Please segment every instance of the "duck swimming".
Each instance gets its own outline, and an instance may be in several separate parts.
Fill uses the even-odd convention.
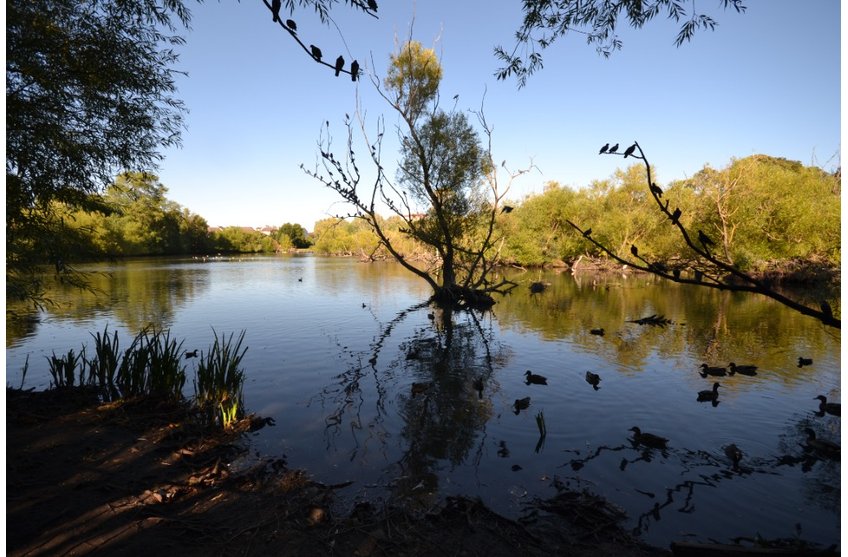
[[[596,328],[594,329],[590,329],[590,334],[598,336],[604,336],[606,331],[602,328]]]
[[[738,469],[739,462],[742,460],[743,454],[741,450],[734,444],[730,444],[724,448],[724,452],[727,457],[731,460],[732,464],[734,470]]]
[[[811,358],[807,358],[799,357],[798,359],[798,363],[797,367],[799,367],[799,368],[813,364],[813,360]]]
[[[823,439],[817,439],[815,431],[809,427],[804,429],[807,436],[807,447],[825,456],[839,456],[841,451],[840,446],[831,441]]]
[[[837,416],[841,416],[841,404],[839,403],[827,402],[825,395],[820,395],[814,398],[820,400],[819,411],[822,413],[826,413]]]
[[[717,382],[714,382],[712,390],[703,390],[698,393],[697,400],[702,402],[709,401],[716,401],[718,397],[718,389],[721,385]]]
[[[526,378],[525,383],[528,384],[532,384],[547,385],[547,378],[541,375],[533,374],[529,369],[525,373]]]
[[[649,447],[665,449],[668,439],[649,433],[645,433],[641,432],[640,428],[634,426],[628,430],[634,432],[633,440],[636,444],[640,444]]]
[[[525,397],[521,399],[516,399],[513,406],[514,408],[514,412],[517,416],[521,410],[525,410],[529,407],[531,399],[530,397]]]
[[[599,390],[599,383],[601,379],[599,375],[591,372],[592,371],[587,371],[585,377],[586,382],[588,382],[595,390]]]
[[[753,365],[745,365],[737,366],[734,362],[730,362],[729,366],[730,370],[730,375],[739,374],[749,376],[756,376],[757,366]]]
[[[726,368],[722,367],[711,367],[704,363],[700,366],[703,370],[699,372],[702,377],[711,376],[726,376],[727,372]]]

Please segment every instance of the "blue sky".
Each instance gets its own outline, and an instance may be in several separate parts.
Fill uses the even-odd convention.
[[[673,44],[679,25],[660,17],[640,31],[620,27],[624,48],[605,60],[579,34],[564,38],[545,51],[545,67],[520,90],[514,80],[497,81],[493,46],[513,47],[512,37],[521,19],[520,2],[474,0],[413,2],[382,0],[377,20],[340,3],[332,13],[335,24],[322,25],[311,11],[302,10],[292,15],[304,44],[316,43],[331,62],[341,53],[348,63],[356,57],[366,73],[384,76],[395,41],[411,37],[438,52],[443,68],[442,101],[445,106],[458,94],[458,109],[479,109],[483,101],[487,119],[493,127],[493,158],[517,169],[533,163],[540,169],[513,182],[508,198],[516,200],[541,191],[549,180],[577,188],[612,175],[623,158],[597,156],[599,147],[609,141],[625,144],[637,139],[656,169],[660,185],[692,175],[707,164],[721,169],[733,158],[759,153],[815,164],[831,170],[840,164],[840,1],[746,0],[747,13],[720,10],[718,0],[696,4],[720,22],[714,31],[699,32],[692,41],[677,49]],[[176,68],[189,74],[178,81],[178,95],[190,109],[182,148],[166,151],[158,173],[171,198],[216,226],[297,223],[312,231],[315,221],[346,211],[334,193],[303,173],[300,164],[314,168],[322,123],[328,120],[337,146],[343,148],[345,113],[355,115],[358,95],[366,127],[371,131],[382,114],[390,131],[398,121],[376,94],[366,74],[355,84],[344,74],[336,79],[330,69],[314,63],[283,30],[271,22],[271,13],[260,0],[224,1],[192,5],[193,22]],[[389,137],[383,150],[388,167],[395,158],[394,139]]]

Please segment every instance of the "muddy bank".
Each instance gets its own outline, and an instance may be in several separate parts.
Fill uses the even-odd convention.
[[[579,556],[616,555],[628,557],[662,555],[668,552],[641,544],[619,528],[623,514],[590,494],[565,492],[534,507],[519,522],[504,518],[472,499],[453,497],[428,510],[410,510],[400,502],[360,503],[352,509],[339,509],[333,494],[337,488],[312,481],[307,472],[290,469],[283,459],[251,455],[250,466],[235,466],[250,449],[248,432],[263,423],[245,418],[234,432],[222,433],[205,427],[191,405],[146,399],[100,404],[93,391],[80,390],[32,392],[7,389],[7,555],[105,554],[114,555],[166,554],[199,555],[471,555],[501,556],[566,554]]]

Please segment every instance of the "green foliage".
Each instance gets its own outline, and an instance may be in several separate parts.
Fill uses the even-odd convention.
[[[639,29],[652,19],[663,14],[668,18],[682,23],[674,43],[678,47],[691,40],[697,30],[713,30],[718,23],[706,13],[696,13],[695,1],[691,0],[692,12],[688,13],[681,0],[657,0],[650,2],[639,0],[524,0],[522,8],[524,15],[523,24],[515,34],[516,44],[512,50],[497,46],[494,55],[505,64],[496,74],[499,80],[514,75],[518,80],[519,86],[525,85],[527,78],[544,66],[541,51],[549,47],[559,38],[577,32],[585,37],[587,44],[595,45],[597,52],[607,58],[622,47],[622,42],[616,34],[616,27],[621,18],[632,27]],[[742,0],[720,0],[724,9],[731,7],[737,12],[744,12],[746,8]]]
[[[99,202],[91,197],[109,183],[116,169],[146,169],[155,165],[161,148],[178,144],[182,127],[183,106],[173,95],[176,90],[172,65],[177,58],[170,46],[182,43],[181,38],[165,34],[174,30],[173,18],[187,25],[189,14],[179,0],[140,4],[126,0],[11,0],[6,5],[7,74],[6,119],[7,126],[6,205],[7,298],[40,300],[41,284],[35,277],[40,263],[52,262],[60,275],[71,276],[65,263],[77,249],[65,242],[57,242],[66,225],[56,211],[58,203],[76,210],[95,210]]]
[[[182,341],[178,344],[169,336],[169,332],[154,331],[150,332],[145,328],[134,339],[130,347],[125,351],[116,376],[116,385],[122,397],[129,397],[145,395],[155,395],[178,399],[182,398],[182,390],[186,378],[185,371],[181,363],[181,351]]]
[[[244,372],[241,367],[241,362],[247,349],[241,347],[246,332],[242,331],[234,344],[232,332],[228,338],[224,334],[220,339],[213,329],[215,339],[213,345],[206,353],[202,353],[198,364],[195,382],[196,401],[200,407],[212,417],[219,420],[221,425],[226,428],[243,415],[244,411],[243,396]]]
[[[392,55],[387,76],[384,81],[385,87],[394,94],[392,101],[403,115],[413,122],[423,113],[427,104],[436,97],[442,76],[442,69],[434,49],[425,49],[418,41],[409,41],[404,44],[399,53]]]
[[[278,249],[278,244],[274,239],[248,227],[242,227],[232,226],[213,232],[211,240],[214,251],[221,252],[254,253],[275,253]]]
[[[305,249],[313,245],[308,237],[308,233],[300,224],[294,223],[285,223],[277,230],[276,239],[284,249],[289,249],[289,246],[298,249]]]
[[[743,269],[757,269],[772,261],[796,259],[817,260],[837,265],[841,262],[840,233],[841,198],[838,177],[799,163],[758,155],[733,161],[721,171],[706,167],[689,180],[673,182],[664,188],[663,198],[682,211],[681,221],[688,230],[702,229],[721,244],[726,244],[733,263]],[[610,179],[594,181],[587,187],[577,190],[552,182],[546,184],[543,193],[527,197],[509,213],[500,215],[497,221],[498,232],[505,239],[500,252],[503,262],[524,266],[541,266],[562,260],[572,263],[581,256],[602,257],[601,253],[566,224],[568,218],[592,230],[592,237],[626,254],[632,244],[638,244],[640,252],[660,261],[689,256],[678,232],[658,211],[649,197],[643,169],[637,165],[614,173]],[[326,254],[367,254],[376,249],[378,240],[363,221],[341,221],[328,219],[315,224],[316,252]],[[400,254],[409,259],[428,253],[427,244],[412,237],[403,244],[400,218],[381,221]],[[479,226],[466,232],[469,236],[480,232]]]

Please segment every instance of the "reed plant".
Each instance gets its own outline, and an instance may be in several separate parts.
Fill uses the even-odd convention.
[[[156,395],[177,399],[182,398],[182,391],[186,378],[185,369],[180,359],[182,343],[170,338],[170,332],[150,331],[144,328],[134,339],[130,347],[125,350],[120,365],[117,370],[115,383],[123,397],[146,395]]]
[[[53,352],[51,357],[47,358],[48,360],[49,371],[53,379],[52,384],[53,388],[73,387],[75,383],[75,379],[78,365],[80,369],[79,376],[79,385],[83,384],[85,366],[80,364],[80,360],[85,361],[85,348],[83,347],[80,353],[76,354],[73,349],[69,350],[66,356],[59,357]]]
[[[112,337],[109,336],[107,323],[102,335],[99,332],[91,335],[94,339],[94,358],[90,360],[83,360],[88,369],[88,383],[95,385],[102,389],[104,393],[104,397],[110,400],[118,397],[115,381],[120,359],[119,340],[117,331],[114,331]]]
[[[227,428],[244,415],[243,400],[244,372],[241,366],[241,362],[248,347],[242,348],[245,332],[241,332],[237,340],[233,342],[233,333],[219,337],[213,328],[214,344],[206,353],[201,352],[194,383],[197,405],[205,411],[210,419],[220,422],[223,427]]]

